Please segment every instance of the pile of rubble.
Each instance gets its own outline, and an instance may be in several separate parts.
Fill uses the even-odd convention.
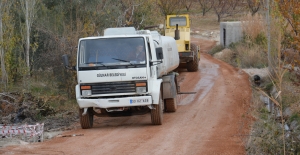
[[[21,123],[35,124],[35,123],[39,118],[51,115],[53,115],[56,113],[53,107],[52,107],[41,100],[36,99],[36,98],[29,93],[0,93],[0,115],[1,117],[0,124],[17,124]]]
[[[27,124],[30,125],[34,125],[38,123],[44,124],[44,129],[47,131],[63,130],[70,129],[70,127],[74,122],[78,122],[78,114],[76,110],[77,109],[57,110],[54,108],[44,99],[38,99],[29,93],[0,93],[0,118],[1,116],[0,124],[7,125],[22,126]]]

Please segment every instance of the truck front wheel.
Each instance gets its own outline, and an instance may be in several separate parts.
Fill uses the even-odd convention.
[[[159,97],[159,104],[155,105],[153,105],[154,107],[154,109],[151,109],[151,121],[153,125],[162,125],[163,117],[163,113],[164,107],[163,100],[161,98],[161,94]]]
[[[84,110],[84,109],[79,108],[79,112],[80,122],[82,129],[88,129],[93,127],[93,110],[92,108],[88,108],[86,115],[82,116],[82,114]]]

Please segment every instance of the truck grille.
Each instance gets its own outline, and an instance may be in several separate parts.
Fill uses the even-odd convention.
[[[135,82],[131,81],[133,82],[111,82],[95,84],[91,85],[92,87],[92,94],[94,95],[99,94],[103,94],[120,93],[129,93],[136,92],[136,89]]]

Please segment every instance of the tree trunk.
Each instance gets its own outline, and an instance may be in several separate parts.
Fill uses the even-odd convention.
[[[25,52],[26,56],[25,56],[27,68],[28,68],[28,71],[30,71],[30,36],[31,26],[33,22],[35,13],[36,12],[35,8],[36,0],[22,0],[21,3],[22,9],[25,15],[26,31],[24,36],[26,41],[25,44]]]
[[[26,50],[25,48],[26,52],[26,63],[29,70],[30,70],[29,54],[30,42],[30,26],[29,21],[30,23],[29,18],[29,7],[28,0],[26,0],[25,3],[26,6],[25,7],[26,13],[25,11],[26,25]]]
[[[0,54],[1,70],[1,82],[5,84],[5,82],[6,84],[8,79],[7,77],[7,73],[5,67],[6,69],[5,64],[5,54],[4,50],[2,46],[0,46]],[[2,6],[0,6],[0,43],[3,43],[3,33],[2,18]]]

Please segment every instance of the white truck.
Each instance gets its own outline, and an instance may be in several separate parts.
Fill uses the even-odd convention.
[[[173,71],[179,66],[179,57],[176,42],[173,37],[161,36],[157,31],[141,30],[136,30],[132,27],[125,27],[121,28],[109,28],[105,30],[103,36],[89,37],[79,39],[77,54],[77,66],[69,66],[68,55],[62,55],[64,67],[77,71],[77,79],[78,83],[75,88],[76,92],[76,99],[79,106],[79,114],[81,127],[84,129],[92,128],[94,115],[101,117],[102,116],[127,112],[137,112],[142,111],[151,113],[151,122],[155,125],[161,125],[163,121],[163,111],[175,112],[177,108],[176,95],[177,97],[178,89],[176,78],[177,73]],[[130,52],[134,51],[136,45],[143,45],[143,51],[145,56],[144,60],[135,61],[129,58]]]

